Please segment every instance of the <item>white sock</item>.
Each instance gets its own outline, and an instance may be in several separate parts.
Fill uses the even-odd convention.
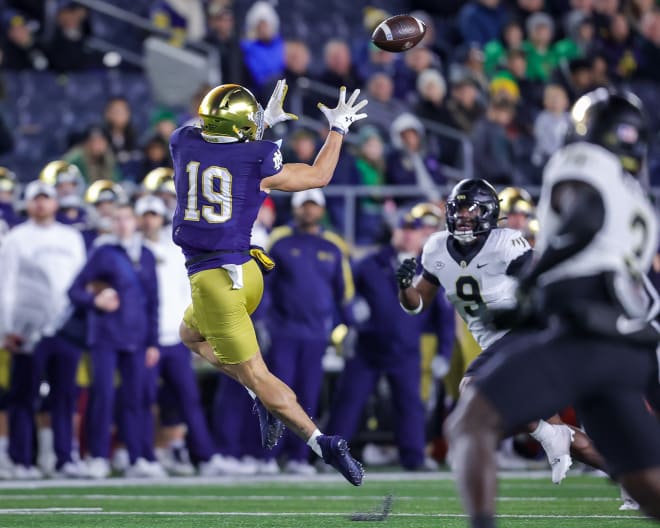
[[[170,449],[174,449],[181,448],[185,447],[185,442],[183,438],[176,438],[170,442],[169,447]]]
[[[554,435],[553,426],[547,422],[541,419],[538,424],[537,428],[532,432],[530,434],[534,439],[540,442],[550,438]]]
[[[246,387],[245,388],[252,399],[253,400],[257,399],[256,398],[256,394],[253,391]]]
[[[319,443],[318,445],[317,437],[323,434],[316,428],[307,441],[307,445],[320,457],[322,457],[322,453]]]
[[[6,436],[0,436],[0,457],[1,459],[4,454],[6,456],[8,452],[8,437]]]
[[[38,431],[38,449],[40,453],[49,453],[54,451],[53,432],[52,428],[39,428]]]

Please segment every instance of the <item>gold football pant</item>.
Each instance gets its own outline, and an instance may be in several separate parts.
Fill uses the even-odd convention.
[[[259,350],[254,328],[250,316],[260,303],[263,293],[263,277],[256,262],[251,259],[242,265],[243,273],[243,287],[239,289],[232,289],[233,284],[228,272],[221,267],[202,271],[190,276],[192,295],[192,303],[186,310],[183,321],[187,327],[200,333],[212,347],[215,355],[220,362],[226,364],[238,364],[250,359]]]

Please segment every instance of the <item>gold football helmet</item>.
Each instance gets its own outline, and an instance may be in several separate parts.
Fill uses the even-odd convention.
[[[437,229],[441,227],[444,223],[444,215],[441,209],[433,203],[427,202],[423,202],[413,206],[404,218],[404,223],[418,225],[421,227],[434,227]]]
[[[56,160],[48,163],[41,171],[39,175],[39,179],[49,184],[54,186],[62,182],[70,182],[78,184],[83,182],[82,174],[77,166],[63,160]]]
[[[5,167],[0,167],[0,192],[13,192],[16,186],[16,176],[14,172]]]
[[[85,202],[94,205],[96,205],[102,202],[111,202],[126,203],[126,195],[122,187],[118,184],[110,180],[97,180],[89,186],[85,194]]]
[[[168,167],[159,167],[149,172],[145,177],[143,181],[143,186],[146,191],[154,193],[163,193],[176,194],[174,179],[174,170]]]
[[[518,213],[530,216],[534,215],[534,202],[529,192],[522,188],[518,187],[507,187],[499,193],[498,197],[500,201],[500,212],[505,215],[513,213]]]
[[[263,109],[254,96],[248,89],[236,84],[226,84],[215,87],[206,94],[199,107],[198,113],[202,121],[202,136],[207,141],[217,143],[233,141],[253,141],[262,139],[264,127],[264,113]]]

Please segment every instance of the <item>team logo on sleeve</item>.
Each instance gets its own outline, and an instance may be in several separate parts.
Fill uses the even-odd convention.
[[[274,152],[273,157],[273,163],[274,167],[276,170],[280,170],[282,168],[283,162],[281,151],[279,149]]]

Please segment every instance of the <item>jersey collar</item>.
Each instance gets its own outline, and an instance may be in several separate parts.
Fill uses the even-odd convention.
[[[446,243],[448,252],[455,262],[465,268],[481,250],[485,244],[492,231],[491,229],[485,236],[479,235],[477,239],[473,244],[467,245],[461,245],[453,236],[449,236]],[[464,261],[465,265],[461,265]]]

